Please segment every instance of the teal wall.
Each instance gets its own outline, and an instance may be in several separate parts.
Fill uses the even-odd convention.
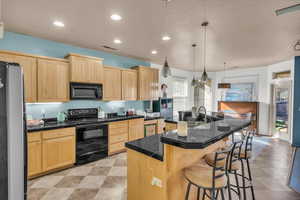
[[[99,57],[104,59],[104,64],[113,66],[117,66],[127,68],[138,65],[150,66],[150,63],[143,61],[122,56],[120,56],[100,51],[74,46],[52,41],[12,32],[5,32],[4,37],[0,42],[0,50],[8,50],[15,51],[43,56],[62,58],[70,52],[85,55]],[[71,102],[64,103],[30,104],[26,104],[27,114],[31,116],[36,119],[40,119],[42,110],[45,110],[46,114],[46,117],[56,117],[57,112],[64,111],[71,108],[95,108],[100,106],[105,112],[118,112],[122,108],[128,109],[133,108],[137,110],[143,110],[149,106],[149,102],[139,101],[116,101],[110,102],[88,101],[69,101]]]
[[[300,106],[300,56],[296,56],[298,57],[295,57],[294,76],[294,103],[293,110],[294,108],[293,117],[293,139],[292,144],[295,146],[300,147]],[[299,188],[300,190],[300,185]]]
[[[127,68],[138,65],[150,66],[150,63],[143,61],[122,56],[120,56],[100,51],[93,50],[65,44],[48,40],[38,38],[30,36],[17,33],[9,32],[5,32],[4,39],[0,40],[0,49],[4,50],[8,50],[15,51],[32,54],[52,57],[63,58],[69,53],[76,53],[91,56],[99,57],[104,59],[104,64],[113,66],[117,66]]]

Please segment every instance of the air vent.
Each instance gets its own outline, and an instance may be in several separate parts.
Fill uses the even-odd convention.
[[[118,49],[105,45],[101,46],[105,49],[113,51],[118,51]]]

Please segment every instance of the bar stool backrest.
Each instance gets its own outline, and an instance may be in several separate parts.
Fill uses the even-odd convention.
[[[228,171],[232,171],[233,166],[237,161],[238,163],[241,156],[241,152],[243,144],[243,140],[238,141],[234,142],[231,148],[231,153],[230,151],[229,157],[227,168]]]
[[[250,130],[252,131],[248,131],[246,138],[245,149],[245,158],[248,158],[248,155],[251,154],[252,150],[253,142],[253,138],[255,134],[255,130]]]
[[[228,149],[224,150],[215,152],[215,156],[214,161],[212,173],[212,184],[213,188],[215,188],[215,184],[217,180],[217,179],[221,178],[226,175],[227,177],[228,169],[227,171],[228,162],[230,157],[231,149]],[[225,161],[225,165],[218,165],[218,163],[223,163],[221,162]]]

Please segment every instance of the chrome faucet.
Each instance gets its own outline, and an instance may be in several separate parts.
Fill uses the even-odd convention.
[[[205,123],[207,123],[207,111],[205,107],[204,106],[200,106],[198,109],[197,114],[198,112],[198,115],[202,112],[200,111],[204,111],[205,119]]]

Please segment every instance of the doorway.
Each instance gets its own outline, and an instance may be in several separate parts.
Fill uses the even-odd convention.
[[[272,136],[286,141],[290,141],[290,124],[291,92],[291,81],[289,80],[276,80],[272,86],[273,99],[272,102],[273,107],[272,128]]]

